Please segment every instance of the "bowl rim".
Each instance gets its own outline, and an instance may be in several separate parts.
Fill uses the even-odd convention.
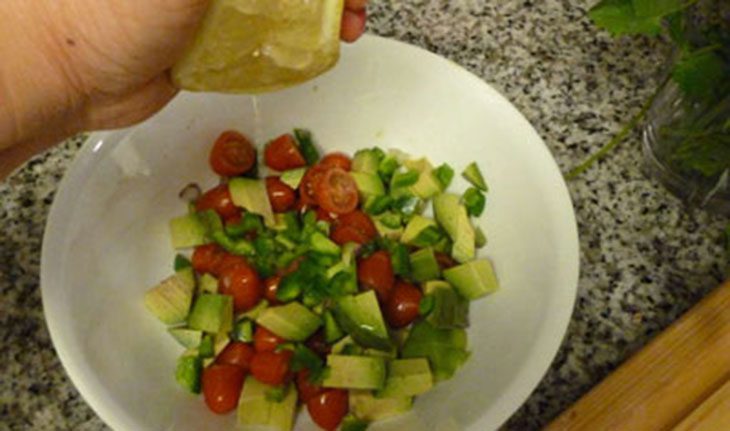
[[[558,182],[554,198],[560,200],[563,213],[562,223],[565,260],[571,266],[560,273],[571,281],[552,300],[560,312],[547,316],[530,351],[531,355],[506,389],[490,407],[498,410],[495,430],[504,424],[528,399],[549,369],[564,341],[573,312],[577,296],[580,271],[580,249],[578,229],[574,208],[568,188],[557,163],[544,141],[523,114],[505,97],[486,81],[450,60],[433,53],[419,46],[396,40],[366,33],[359,43],[380,44],[385,48],[408,49],[415,55],[423,56],[431,61],[446,63],[457,70],[461,79],[476,81],[476,88],[498,98],[508,106],[529,126],[541,145],[541,151],[546,152],[550,167],[562,180]],[[54,257],[53,249],[63,242],[62,214],[67,211],[68,205],[59,202],[68,202],[74,193],[75,184],[83,181],[86,170],[92,165],[95,154],[106,138],[133,130],[133,126],[129,128],[90,133],[62,178],[47,218],[41,249],[40,282],[43,309],[47,327],[55,350],[65,371],[83,399],[106,424],[114,429],[135,429],[133,421],[123,412],[118,412],[113,403],[105,399],[105,394],[95,382],[98,378],[87,370],[84,363],[76,358],[72,348],[73,342],[58,322],[61,311],[51,298],[50,290],[58,279],[52,271],[56,269],[52,264]]]

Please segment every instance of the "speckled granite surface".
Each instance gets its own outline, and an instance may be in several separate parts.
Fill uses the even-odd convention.
[[[569,185],[577,213],[581,238],[582,272],[576,309],[563,346],[541,385],[504,428],[516,430],[536,430],[568,406],[721,281],[728,266],[721,233],[726,220],[699,212],[685,212],[679,202],[641,174],[638,133],[602,163]],[[370,20],[370,31],[419,45],[453,60],[490,82],[508,97],[536,127],[564,170],[607,141],[653,90],[654,77],[667,49],[661,43],[638,39],[615,40],[595,30],[584,16],[591,0],[375,0]],[[59,181],[79,145],[79,141],[70,141],[37,158],[0,185],[0,430],[100,430],[106,427],[85,404],[64,373],[53,350],[43,318],[38,281],[41,238],[49,206]]]

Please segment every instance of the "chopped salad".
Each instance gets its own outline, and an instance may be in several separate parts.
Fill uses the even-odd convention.
[[[470,302],[495,291],[498,285],[490,260],[476,257],[476,250],[486,244],[485,234],[471,222],[485,210],[487,185],[476,163],[466,166],[461,175],[472,185],[460,196],[448,191],[456,172],[446,163],[435,168],[426,158],[414,158],[395,150],[385,151],[376,147],[357,151],[352,157],[336,152],[321,156],[309,131],[297,129],[265,144],[261,167],[256,148],[244,135],[234,131],[223,132],[213,145],[208,162],[222,180],[203,194],[198,185],[190,183],[180,194],[188,203],[188,212],[170,221],[172,244],[179,253],[174,262],[174,274],[146,292],[144,300],[147,309],[166,325],[171,336],[185,349],[178,360],[174,377],[184,390],[202,395],[207,407],[217,415],[235,411],[240,428],[265,426],[278,431],[291,431],[299,408],[306,408],[313,421],[324,430],[365,431],[369,423],[409,411],[415,397],[429,391],[436,383],[450,378],[468,358],[467,335]]]

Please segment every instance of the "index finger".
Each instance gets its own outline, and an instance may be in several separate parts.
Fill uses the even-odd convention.
[[[357,11],[361,10],[365,8],[368,2],[368,0],[346,0],[345,3],[345,7],[350,10]]]

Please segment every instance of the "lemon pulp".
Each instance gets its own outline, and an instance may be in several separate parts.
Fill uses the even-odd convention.
[[[180,88],[195,91],[237,92],[255,93],[275,90],[303,82],[319,75],[335,65],[339,57],[339,34],[343,0],[213,0],[194,40],[178,64],[173,67],[172,76],[174,83]]]

